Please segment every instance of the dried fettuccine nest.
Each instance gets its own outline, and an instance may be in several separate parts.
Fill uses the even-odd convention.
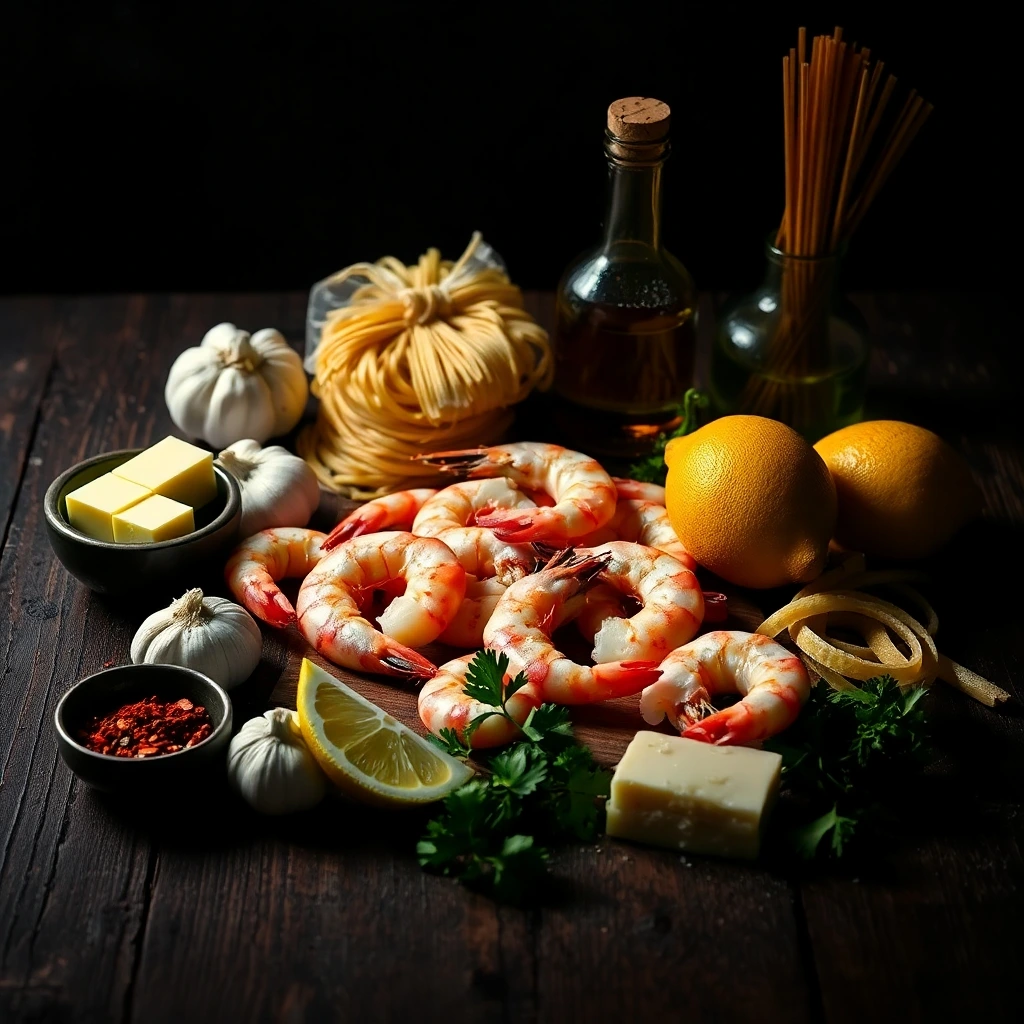
[[[939,620],[930,603],[909,583],[921,580],[922,574],[910,571],[865,571],[863,556],[854,556],[799,591],[792,600],[763,622],[756,631],[774,638],[785,630],[810,668],[836,689],[854,689],[858,682],[885,673],[902,685],[929,685],[939,678],[988,706],[997,706],[1011,696],[995,684],[939,653],[934,640]],[[864,588],[886,586],[923,612],[924,624],[900,606],[865,591]],[[834,635],[837,630],[862,637],[862,644],[850,642]]]

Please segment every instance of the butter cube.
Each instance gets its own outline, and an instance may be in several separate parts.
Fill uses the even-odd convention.
[[[108,473],[67,494],[65,500],[68,519],[71,526],[92,538],[102,541],[114,542],[112,516],[125,510],[150,496],[153,492],[145,487]]]
[[[212,500],[217,493],[212,454],[173,436],[168,436],[115,469],[115,475],[145,487],[156,493],[197,508]]]
[[[194,531],[193,509],[189,506],[159,494],[154,494],[112,518],[114,540],[119,543],[132,544],[149,543],[173,539]]]
[[[779,786],[782,758],[776,753],[736,746],[718,746],[650,731],[638,731],[614,772],[607,808],[607,835],[694,853],[753,859],[758,854],[762,832]]]

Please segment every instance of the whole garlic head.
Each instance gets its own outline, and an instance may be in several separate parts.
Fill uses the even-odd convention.
[[[262,447],[253,438],[237,441],[219,453],[217,462],[235,477],[240,485],[242,512],[239,530],[241,536],[250,536],[264,529],[283,526],[302,527],[308,523],[320,500],[320,488],[315,473],[305,461],[281,446]]]
[[[165,400],[173,422],[186,434],[200,438],[215,448],[223,448],[243,438],[252,438],[259,442],[287,433],[297,424],[303,413],[308,394],[308,382],[299,356],[276,329],[262,329],[251,336],[231,323],[221,323],[208,331],[198,347],[188,348],[179,355],[172,366],[165,387]]]
[[[245,609],[229,600],[217,597],[205,597],[199,588],[187,592],[168,607],[154,613],[144,620],[133,638],[130,653],[134,664],[171,664],[193,669],[203,673],[228,690],[247,679],[261,660],[262,636],[256,622]]]
[[[275,708],[245,723],[231,742],[228,754],[228,773],[231,784],[253,808],[261,813],[273,815],[290,813],[308,809],[320,802],[326,791],[326,780],[316,761],[309,751],[301,734],[296,713],[283,708]]]

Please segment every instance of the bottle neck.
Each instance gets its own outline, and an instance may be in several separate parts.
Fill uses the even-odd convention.
[[[604,243],[607,248],[618,242],[637,242],[658,250],[661,245],[661,185],[663,164],[667,151],[667,142],[653,144],[628,146],[610,137],[605,141],[609,167],[609,189],[608,206],[604,227]]]

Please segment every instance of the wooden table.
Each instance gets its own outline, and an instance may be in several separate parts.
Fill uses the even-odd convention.
[[[885,855],[810,872],[785,862],[750,867],[606,842],[562,851],[554,865],[561,897],[531,911],[506,908],[419,869],[412,851],[424,819],[335,804],[296,820],[258,819],[218,784],[151,807],[128,807],[80,785],[58,757],[52,723],[55,704],[71,683],[109,663],[125,663],[135,626],[158,602],[112,602],[84,590],[53,558],[42,527],[41,502],[47,483],[66,466],[93,453],[152,442],[171,430],[161,393],[173,357],[218,321],[277,326],[298,343],[303,336],[304,294],[17,299],[0,302],[0,593],[0,1021],[403,1020],[900,1021],[1019,1019],[1022,992],[1024,731],[1018,702],[995,713],[943,688],[929,696],[938,754],[922,785],[905,788],[904,826]],[[912,420],[938,429],[969,458],[987,495],[987,512],[932,564],[944,651],[1021,696],[1020,549],[1024,534],[1024,460],[1019,431],[1018,323],[992,296],[879,295],[858,297],[875,334],[869,413]],[[235,698],[236,724],[288,695],[304,645],[299,637],[266,636],[263,665]],[[407,721],[416,721],[412,694],[380,684],[370,692]],[[532,296],[532,307],[547,316],[545,298]]]

